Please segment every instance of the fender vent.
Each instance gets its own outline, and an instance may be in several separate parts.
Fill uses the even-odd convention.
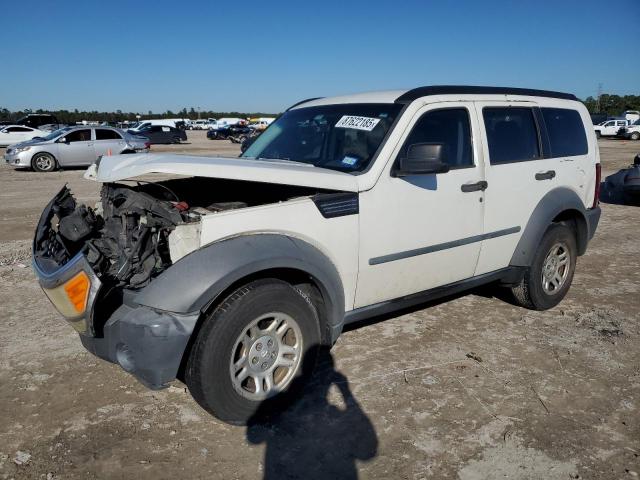
[[[359,208],[358,193],[336,193],[334,194],[319,194],[313,197],[314,202],[323,216],[326,218],[333,218],[343,216],[351,215],[359,213]]]

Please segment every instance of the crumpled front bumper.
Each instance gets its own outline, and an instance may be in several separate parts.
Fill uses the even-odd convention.
[[[125,291],[123,302],[109,317],[100,329],[93,323],[100,307],[99,295],[102,285],[82,254],[78,254],[71,260],[53,273],[46,274],[34,260],[34,268],[40,284],[52,303],[79,334],[80,339],[85,348],[98,357],[119,365],[146,386],[153,389],[163,388],[169,382],[175,379],[190,338],[200,315],[199,311],[189,314],[180,314],[158,310],[137,304],[135,300],[139,292]],[[60,307],[56,295],[50,292],[64,287],[78,272],[85,272],[90,278],[91,286],[85,311],[79,315],[71,316]]]
[[[102,286],[99,279],[91,269],[84,255],[78,254],[74,258],[54,272],[46,274],[34,260],[34,270],[41,286],[55,307],[79,334],[80,339],[85,348],[98,357],[119,365],[146,386],[153,389],[163,388],[169,382],[175,379],[192,333],[200,315],[200,310],[190,314],[180,314],[158,310],[135,303],[135,299],[144,289],[136,292],[125,291],[123,302],[110,316],[100,329],[93,323],[101,307],[99,297]],[[69,315],[59,303],[58,296],[50,292],[63,288],[78,272],[85,272],[90,279],[91,283],[85,311],[77,315]]]
[[[175,379],[190,338],[199,317],[199,312],[189,315],[183,315],[159,311],[139,305],[131,306],[122,304],[113,314],[104,326],[104,334],[102,338],[80,335],[81,342],[88,351],[103,359],[119,365],[126,371],[132,374],[142,383],[150,389],[165,388],[167,383]]]

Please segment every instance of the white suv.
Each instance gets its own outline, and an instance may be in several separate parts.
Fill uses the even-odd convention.
[[[45,209],[36,231],[33,256],[35,269],[46,295],[79,332],[82,343],[93,353],[122,367],[151,388],[161,388],[177,377],[184,380],[200,405],[226,422],[242,424],[260,407],[287,396],[311,373],[318,348],[333,345],[344,325],[490,282],[511,288],[518,303],[529,309],[548,309],[558,304],[569,290],[578,257],[584,253],[599,221],[600,154],[587,109],[572,95],[546,91],[490,87],[439,86],[307,100],[291,107],[250,146],[240,159],[208,158],[167,154],[102,157],[84,176],[103,183],[101,203],[94,209],[77,204],[65,186]],[[149,173],[171,174],[172,180],[136,182],[125,181]]]

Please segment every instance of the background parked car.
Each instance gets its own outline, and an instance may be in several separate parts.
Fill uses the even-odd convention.
[[[55,125],[57,129],[66,126],[60,123],[55,115],[49,114],[29,114],[15,121],[1,121],[0,125],[17,125],[28,126],[32,128],[39,129],[44,125]]]
[[[29,140],[35,137],[42,137],[47,135],[47,133],[38,129],[20,125],[12,125],[4,127],[0,127],[0,146],[4,147],[10,145]]]
[[[236,141],[233,143],[243,143],[241,142],[255,130],[245,125],[235,125],[233,126],[229,126],[223,127],[216,129],[211,129],[207,131],[207,136],[210,140],[227,139],[233,139]]]
[[[629,122],[623,119],[615,119],[606,121],[594,126],[594,129],[598,138],[602,136],[616,136],[620,128],[627,126]]]
[[[636,120],[635,122],[619,129],[617,133],[618,136],[623,138],[632,140],[637,141],[635,140],[640,140],[640,120]]]
[[[137,130],[129,130],[130,133],[137,135],[141,135],[148,138],[150,144],[164,144],[179,143],[187,140],[186,131],[164,125],[149,125]]]
[[[108,127],[68,127],[51,133],[41,138],[37,138],[13,145],[6,150],[4,157],[8,164],[18,167],[30,167],[37,171],[46,172],[65,167],[91,165],[100,156],[112,154],[131,153],[145,151],[149,148],[148,138],[136,136],[123,131]]]
[[[205,130],[209,128],[209,121],[200,119],[201,120],[196,120],[192,122],[189,128],[192,130]]]

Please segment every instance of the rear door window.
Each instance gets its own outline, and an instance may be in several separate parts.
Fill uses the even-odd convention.
[[[103,129],[96,129],[96,140],[111,140],[115,139],[118,140],[122,139],[121,135],[117,132],[113,130]]]
[[[500,164],[536,160],[541,158],[540,144],[538,131],[532,108],[522,107],[484,107],[483,116],[487,135],[490,160],[490,164]]]
[[[543,117],[549,139],[550,148],[549,157],[558,157],[584,155],[588,153],[588,147],[586,135],[583,123],[579,113],[575,110],[570,109],[552,108],[541,108],[542,117]]]

